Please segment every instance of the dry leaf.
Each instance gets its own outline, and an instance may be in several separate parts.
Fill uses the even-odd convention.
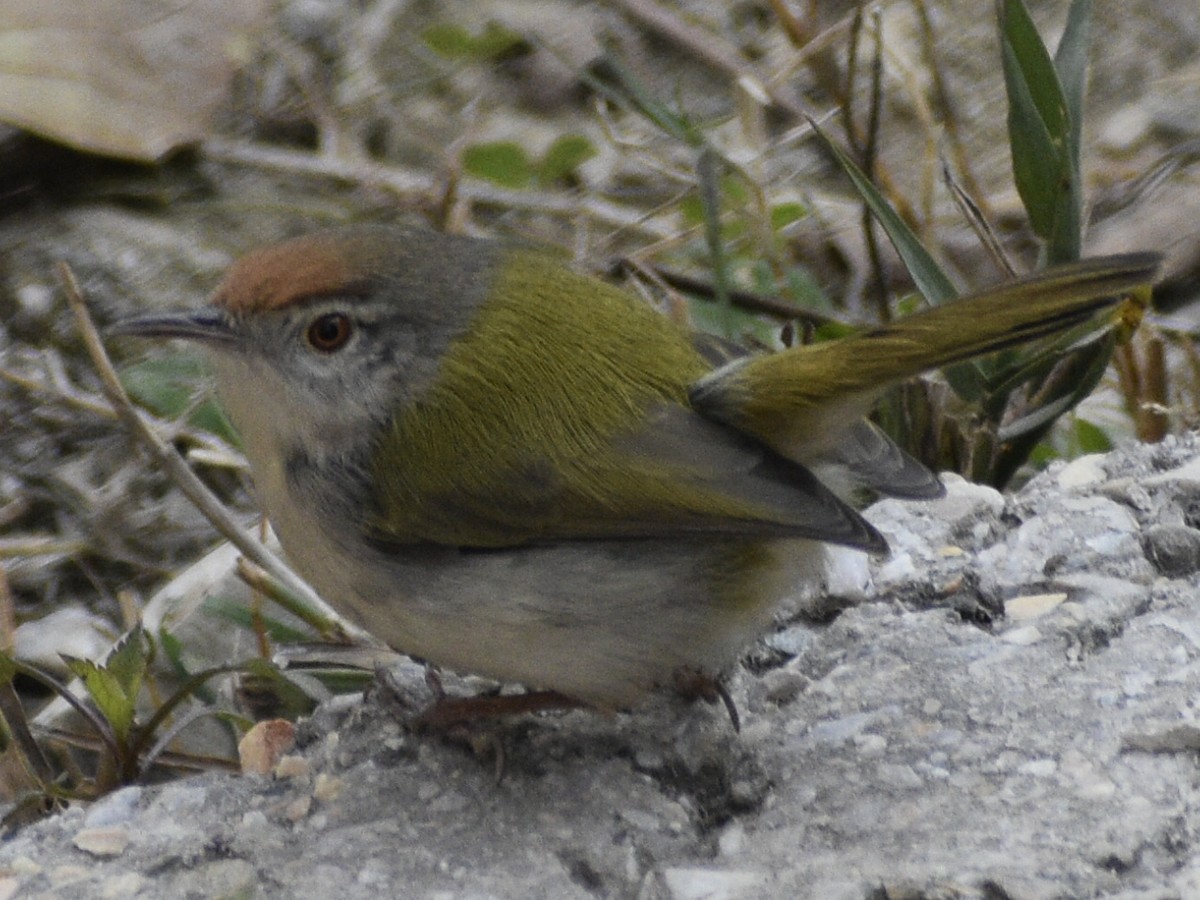
[[[238,750],[242,774],[269,775],[280,761],[292,748],[295,742],[295,725],[285,720],[278,719],[258,722],[239,741]]]
[[[205,137],[210,117],[224,97],[235,68],[249,56],[254,32],[266,22],[267,0],[88,0],[0,0],[0,120],[88,151],[144,161],[156,160],[176,147]]]

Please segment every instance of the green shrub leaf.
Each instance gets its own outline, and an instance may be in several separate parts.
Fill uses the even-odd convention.
[[[514,188],[525,188],[533,179],[533,168],[524,149],[514,142],[498,141],[472,145],[466,149],[463,155],[463,166],[468,173],[492,182],[503,187]]]
[[[538,167],[538,180],[544,184],[551,184],[572,175],[580,165],[597,155],[597,150],[590,140],[581,135],[570,134],[559,137],[545,153]]]

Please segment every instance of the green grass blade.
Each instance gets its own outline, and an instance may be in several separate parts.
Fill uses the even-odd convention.
[[[1076,160],[1080,159],[1082,125],[1087,82],[1088,60],[1088,49],[1091,33],[1092,0],[1073,0],[1068,13],[1065,29],[1054,56],[1054,65],[1059,77],[1070,126],[1068,149]]]
[[[1081,247],[1081,207],[1079,168],[1074,126],[1056,67],[1022,0],[999,0],[999,13],[1003,69],[1009,102],[1008,125],[1015,183],[1035,233],[1046,241],[1046,256],[1050,264],[1078,259]],[[1074,25],[1071,44],[1063,55],[1078,83],[1071,89],[1081,102],[1082,90],[1074,58],[1078,54],[1075,45],[1087,31],[1081,12]]]
[[[852,159],[810,119],[810,123],[820,141],[851,180],[855,188],[884,230],[913,279],[918,290],[932,304],[939,305],[959,297],[961,293],[921,243],[915,234]]]

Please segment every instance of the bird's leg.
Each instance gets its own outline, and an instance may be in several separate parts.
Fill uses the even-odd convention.
[[[438,731],[473,722],[552,710],[566,710],[586,708],[586,704],[554,691],[540,691],[517,694],[480,695],[467,697],[455,697],[436,692],[434,701],[416,717],[415,724],[420,728]]]
[[[722,681],[697,669],[686,667],[678,670],[674,673],[672,686],[678,695],[688,700],[700,699],[710,704],[720,700],[724,706],[735,732],[740,734],[740,715],[735,703]]]

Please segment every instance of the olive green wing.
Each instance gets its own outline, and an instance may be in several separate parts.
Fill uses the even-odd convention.
[[[498,448],[493,460],[473,466],[446,461],[440,483],[424,482],[405,496],[403,477],[390,473],[389,517],[376,517],[369,525],[372,537],[385,543],[430,543],[466,547],[491,548],[570,540],[631,539],[712,535],[810,538],[879,552],[887,549],[883,537],[852,508],[821,483],[810,470],[721,425],[708,421],[683,405],[662,400],[640,417],[638,428],[591,441],[587,451],[551,458]]]

